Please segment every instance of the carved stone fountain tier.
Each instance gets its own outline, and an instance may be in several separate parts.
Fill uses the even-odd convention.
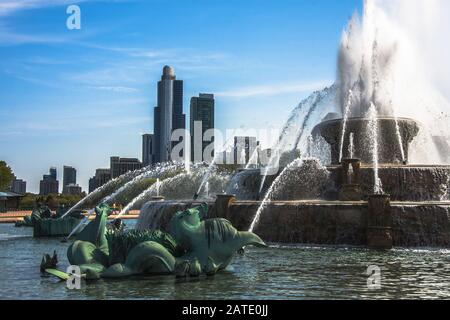
[[[350,118],[347,122],[343,146],[343,158],[350,157],[348,153],[351,132],[354,136],[354,147],[355,153],[352,157],[360,159],[364,163],[372,163],[372,151],[370,147],[370,138],[368,130],[369,126],[369,119],[365,118]],[[379,133],[379,163],[399,164],[403,162],[402,154],[398,138],[396,122],[395,118],[382,117],[378,119]],[[322,136],[331,147],[331,154],[332,164],[339,164],[340,160],[340,144],[342,136],[343,122],[342,118],[337,120],[325,121],[316,126],[313,131],[313,136]],[[397,120],[406,161],[408,161],[408,150],[410,144],[419,132],[419,126],[417,122],[411,119],[403,118],[398,118]]]
[[[412,201],[416,202],[431,201],[439,201],[445,198],[445,194],[450,187],[449,181],[450,173],[450,166],[414,165],[392,165],[385,164],[380,165],[378,173],[383,185],[383,191],[391,195],[391,201]],[[359,171],[359,178],[358,182],[363,196],[362,199],[367,200],[369,195],[373,193],[374,178],[373,165],[362,165]],[[329,166],[327,168],[330,173],[330,180],[334,182],[334,185],[338,191],[345,186],[346,182],[343,176],[343,170],[342,166]],[[330,194],[324,199],[331,200],[335,200],[338,198],[337,194]]]
[[[382,164],[379,168],[379,176],[383,184],[383,190],[391,195],[391,201],[438,201],[442,199],[447,191],[445,190],[450,190],[449,180],[450,174],[450,166],[416,165],[394,165]],[[319,199],[331,201],[339,200],[357,200],[358,188],[361,193],[361,200],[367,200],[368,196],[373,193],[374,177],[372,165],[362,164],[358,170],[357,175],[351,182],[345,181],[345,173],[342,166],[327,166],[329,174],[327,185]],[[227,192],[238,194],[239,200],[257,201],[259,186],[261,182],[261,170],[255,169],[251,169],[237,174],[234,184],[238,186]],[[273,200],[278,201],[286,201],[307,200],[311,199],[310,192],[300,185],[282,189],[284,193],[275,195]],[[279,171],[275,176],[269,176],[266,180],[262,195],[264,195],[268,188],[282,170],[281,167]],[[343,198],[339,194],[342,188],[347,189],[347,196]],[[296,169],[292,169],[292,175],[298,175]],[[352,159],[343,159],[343,162],[352,161]],[[349,192],[354,194],[355,196],[348,197]]]

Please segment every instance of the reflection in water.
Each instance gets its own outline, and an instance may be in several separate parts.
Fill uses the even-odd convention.
[[[66,251],[68,244],[59,243],[59,239],[32,239],[30,229],[16,228],[12,225],[0,225],[0,299],[14,298],[19,299],[380,299],[403,299],[450,298],[450,250],[417,250],[397,249],[386,252],[373,251],[362,248],[295,246],[274,245],[267,249],[249,248],[244,255],[236,255],[229,269],[211,278],[202,278],[194,280],[178,280],[170,276],[139,278],[109,281],[101,280],[87,284],[83,282],[81,291],[67,290],[64,284],[51,277],[40,277],[39,266],[42,254],[51,252],[56,249],[60,259],[60,268],[67,266]],[[369,265],[378,265],[382,271],[382,290],[368,290],[366,270]],[[133,223],[127,220],[128,227],[132,227]]]

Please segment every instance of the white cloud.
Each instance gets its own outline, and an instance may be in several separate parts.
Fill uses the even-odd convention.
[[[37,9],[46,7],[70,5],[75,4],[79,4],[85,2],[103,1],[105,2],[109,1],[116,2],[122,2],[135,1],[133,0],[1,0],[0,5],[0,16],[5,16],[10,15],[18,11],[22,10]]]
[[[135,88],[122,86],[94,86],[90,88],[99,90],[116,92],[123,93],[131,93],[138,92],[139,90]]]
[[[42,86],[44,86],[52,88],[60,88],[64,87],[64,85],[60,83],[46,79],[41,78],[27,75],[19,74],[21,73],[9,70],[5,70],[4,73],[19,80]]]
[[[94,1],[92,0],[3,0],[0,3],[0,16],[5,16],[13,14],[18,11],[22,10],[37,9],[46,7],[57,6],[69,5],[73,4],[77,4],[88,1]]]
[[[0,24],[0,45],[8,45],[31,44],[36,44],[47,43],[51,44],[58,43],[64,43],[70,40],[68,37],[64,37],[51,35],[37,35],[25,34],[16,32],[5,26]]]
[[[161,72],[161,67],[167,64],[173,66],[177,70],[189,71],[189,75],[195,75],[195,71],[204,71],[215,70],[218,68],[226,69],[231,67],[230,59],[227,55],[220,53],[205,53],[192,49],[182,49],[182,48],[166,50],[167,49],[156,50],[141,48],[128,48],[95,46],[91,47],[101,50],[106,50],[120,53],[121,57],[109,56],[85,69],[74,73],[67,73],[62,76],[63,80],[72,83],[102,90],[106,90],[120,92],[134,92],[138,91],[137,87],[141,85],[147,84],[151,75]],[[91,46],[82,42],[82,46]]]
[[[334,81],[318,81],[316,82],[311,82],[291,83],[271,84],[256,86],[242,87],[231,90],[216,93],[216,96],[220,97],[229,98],[248,98],[258,96],[272,96],[289,93],[293,93],[311,91],[324,88]]]
[[[80,131],[87,132],[101,128],[122,128],[142,124],[150,123],[152,119],[151,117],[135,116],[110,117],[94,118],[99,121],[94,121],[92,117],[87,116],[81,117],[76,121],[67,121],[65,117],[59,118],[55,118],[50,122],[46,122],[39,120],[22,120],[20,124],[16,124],[0,129],[0,137],[36,134],[50,134],[79,133]]]

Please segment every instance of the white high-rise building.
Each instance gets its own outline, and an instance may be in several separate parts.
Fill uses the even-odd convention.
[[[172,132],[177,129],[185,129],[185,114],[183,114],[183,80],[177,80],[173,68],[166,65],[163,69],[163,74],[160,81],[158,83],[158,102],[154,112],[154,162],[165,162],[171,160],[171,152],[175,143],[171,142]]]

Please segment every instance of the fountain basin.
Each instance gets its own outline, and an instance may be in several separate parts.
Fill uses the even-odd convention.
[[[449,188],[450,166],[403,165],[385,164],[381,164],[378,170],[378,174],[383,186],[383,191],[390,194],[392,201],[414,201],[418,202],[448,200],[443,198],[446,192]],[[359,183],[363,199],[367,200],[367,196],[373,192],[374,180],[374,168],[370,165],[362,165],[359,171]],[[342,166],[329,166],[330,178],[334,183],[336,190],[335,195],[331,192],[323,197],[329,200],[337,200],[339,191],[343,187]]]
[[[398,136],[395,118],[383,117],[377,119],[378,125],[378,149],[379,163],[383,163],[400,164],[404,162],[408,162],[408,150],[410,144],[420,131],[419,126],[417,122],[411,119],[405,118],[398,118],[397,120],[403,147],[405,160],[403,158]],[[348,118],[347,123],[343,146],[343,158],[350,157],[360,158],[363,163],[373,163],[373,158],[372,151],[370,147],[371,143],[368,129],[370,120],[366,118]],[[343,122],[342,118],[323,122],[316,126],[313,130],[313,136],[322,136],[331,147],[331,158],[332,164],[338,165],[340,161],[340,145],[342,136]],[[354,155],[349,154],[350,135],[352,132],[354,136]]]

